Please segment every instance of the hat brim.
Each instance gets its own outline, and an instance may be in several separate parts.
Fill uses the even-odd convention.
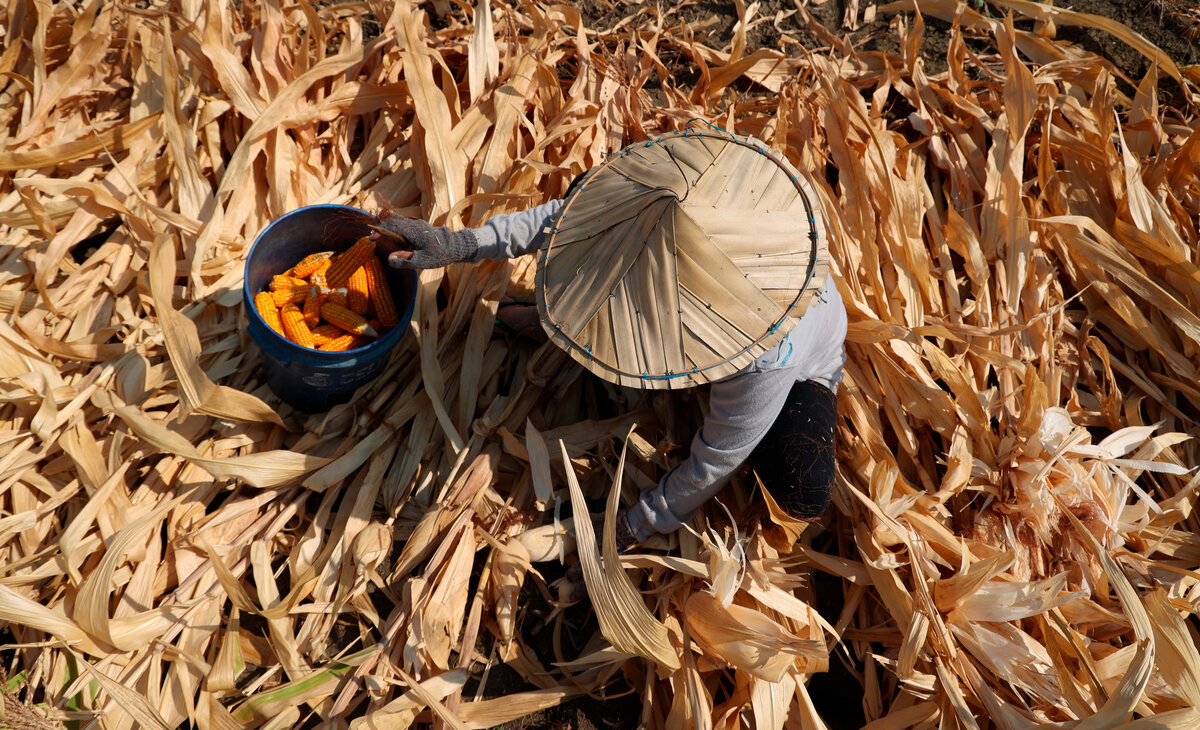
[[[650,389],[686,388],[721,379],[738,372],[781,341],[823,288],[829,269],[826,227],[815,189],[785,158],[751,137],[683,131],[629,147],[592,169],[570,194],[553,222],[538,258],[536,288],[539,313],[547,335],[595,375],[619,385]]]

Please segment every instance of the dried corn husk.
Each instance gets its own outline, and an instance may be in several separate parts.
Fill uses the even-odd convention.
[[[564,464],[567,470],[579,556],[583,567],[583,575],[604,636],[620,651],[649,659],[671,672],[680,668],[677,650],[667,627],[657,621],[644,605],[642,597],[620,566],[616,549],[615,526],[617,500],[625,459],[623,449],[606,510],[602,565],[595,536],[580,487],[564,445],[560,444]]]
[[[356,727],[482,727],[567,701],[577,692],[637,691],[648,727],[823,727],[824,700],[806,684],[836,660],[854,667],[866,727],[1188,727],[1198,722],[1200,660],[1192,624],[1200,602],[1197,411],[1200,406],[1200,181],[1199,75],[1110,20],[1022,0],[1002,0],[1011,18],[940,0],[906,0],[876,9],[893,17],[901,51],[861,53],[818,27],[812,36],[829,48],[799,57],[746,45],[755,11],[740,7],[732,46],[716,49],[680,3],[594,29],[575,6],[480,1],[430,22],[424,5],[9,3],[0,10],[0,421],[0,603],[8,717],[107,727],[277,727],[344,721]],[[751,490],[737,479],[679,535],[600,562],[589,510],[656,482],[694,435],[704,400],[643,396],[619,403],[560,348],[492,335],[503,297],[533,298],[536,268],[530,261],[486,262],[422,274],[413,328],[378,379],[326,414],[295,414],[270,393],[242,324],[242,264],[258,231],[298,205],[338,202],[465,227],[563,195],[572,179],[628,144],[679,130],[695,117],[757,140],[807,176],[826,216],[831,272],[850,313],[846,376],[839,389],[839,477],[825,530],[741,530]],[[545,580],[578,544],[601,627],[552,664],[526,643],[526,606],[558,591]],[[1124,79],[1087,50],[1026,27],[1097,28],[1155,62],[1143,78]],[[925,16],[950,23],[944,73],[921,62]],[[812,570],[836,577],[839,609],[823,617],[814,609]],[[489,670],[503,661],[527,682],[510,697],[487,697]]]

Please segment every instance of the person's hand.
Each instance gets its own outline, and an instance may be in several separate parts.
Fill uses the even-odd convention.
[[[623,509],[616,514],[617,522],[615,528],[616,552],[621,553],[625,552],[637,544],[638,540],[629,523],[627,511]]]
[[[382,221],[374,229],[371,235],[379,247],[390,251],[387,260],[390,267],[404,269],[431,269],[471,260],[479,249],[474,233],[469,229],[455,232],[446,227],[436,227],[423,220],[392,216]]]

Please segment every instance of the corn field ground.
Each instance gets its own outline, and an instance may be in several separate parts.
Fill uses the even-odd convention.
[[[891,728],[1174,728],[1200,725],[1200,431],[1200,70],[1109,18],[1026,0],[898,0],[869,9],[888,22],[895,50],[863,50],[812,20],[807,4],[736,4],[737,18],[719,38],[689,3],[630,7],[617,22],[593,23],[571,4],[478,2],[6,2],[0,4],[0,643],[3,726],[18,728],[525,727],[563,703],[618,704],[596,727],[701,728]],[[259,230],[303,204],[342,203],[465,227],[560,196],[573,178],[625,144],[684,127],[693,118],[760,139],[813,178],[828,214],[834,273],[850,314],[847,373],[839,394],[839,481],[823,528],[790,550],[785,525],[745,521],[751,486],[737,480],[677,535],[601,561],[596,538],[608,515],[680,460],[705,408],[703,392],[621,399],[552,345],[503,335],[494,320],[503,298],[529,298],[532,261],[488,262],[421,273],[413,324],[381,375],[345,405],[311,415],[284,406],[266,386],[241,302],[242,264]],[[1136,76],[1069,39],[1079,29],[1101,34],[1145,62]],[[757,48],[751,41],[785,13],[809,43]],[[591,597],[572,604],[557,578],[578,553]],[[928,67],[921,52],[928,22],[946,27],[943,68]],[[827,697],[831,675],[854,700],[839,710]]]

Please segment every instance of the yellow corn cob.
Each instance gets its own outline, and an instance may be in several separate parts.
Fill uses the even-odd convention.
[[[304,302],[302,312],[304,316],[305,322],[310,328],[316,327],[319,323],[320,319],[320,309],[325,300],[326,296],[322,294],[318,286],[314,285],[310,287],[308,295]]]
[[[378,331],[369,324],[363,316],[345,307],[327,301],[321,308],[321,315],[323,319],[349,332],[378,338]]]
[[[311,331],[304,320],[304,316],[300,309],[294,304],[289,303],[282,308],[281,313],[282,324],[286,335],[290,340],[304,347],[315,348],[315,342]]]
[[[331,289],[328,294],[325,302],[338,305],[338,306],[347,307],[348,303],[348,289],[342,286],[341,288]]]
[[[332,265],[333,261],[331,257],[323,261],[313,273],[313,275],[319,274],[324,276]]]
[[[328,285],[333,288],[346,286],[351,276],[363,263],[367,258],[373,254],[375,243],[368,237],[363,237],[336,258],[325,274]]]
[[[387,280],[381,263],[377,257],[373,256],[363,265],[368,277],[368,290],[375,313],[384,328],[389,328],[398,324],[398,316]]]
[[[271,292],[305,286],[309,283],[305,279],[286,275],[275,275],[272,280],[269,286]]]
[[[367,272],[367,264],[365,263],[352,273],[347,285],[347,308],[365,316],[368,312],[370,304],[369,289],[369,276]],[[376,259],[373,255],[368,257],[367,262]]]
[[[258,293],[255,297],[254,302],[255,308],[268,326],[282,336],[286,336],[284,332],[278,308],[275,305],[271,292],[264,291]]]
[[[321,324],[312,329],[314,340],[318,347],[338,338],[348,334],[346,331],[340,328],[335,325],[326,323],[327,324]]]
[[[369,343],[370,339],[359,335],[347,332],[343,332],[341,336],[330,340],[323,344],[318,346],[318,349],[324,351],[344,351],[357,348]]]
[[[277,291],[271,292],[275,305],[280,308],[288,304],[293,304],[298,305],[304,302],[308,295],[309,290],[309,286],[307,285],[286,289],[281,289]]]
[[[323,265],[328,265],[332,257],[332,252],[321,252],[308,255],[285,274],[299,278],[304,278],[309,276]]]

